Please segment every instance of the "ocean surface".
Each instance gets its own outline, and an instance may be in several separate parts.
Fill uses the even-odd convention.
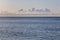
[[[60,40],[60,17],[0,17],[0,40]]]

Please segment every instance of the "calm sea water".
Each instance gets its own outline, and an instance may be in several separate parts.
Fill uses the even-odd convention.
[[[42,17],[0,17],[0,40],[60,40],[60,17],[44,17],[46,18]]]

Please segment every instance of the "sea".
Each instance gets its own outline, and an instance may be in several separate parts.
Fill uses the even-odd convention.
[[[60,40],[60,17],[0,17],[0,40]]]

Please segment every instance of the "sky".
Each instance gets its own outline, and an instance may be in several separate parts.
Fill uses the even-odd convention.
[[[0,11],[4,11],[13,12],[15,13],[16,12],[20,9],[23,8],[23,9],[36,8],[47,8],[51,10],[51,13],[60,13],[60,0],[0,0]]]

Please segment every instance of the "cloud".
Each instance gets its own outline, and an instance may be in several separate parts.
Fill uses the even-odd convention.
[[[37,8],[32,8],[31,11],[36,12],[51,12],[51,10],[47,8],[43,8],[35,9]]]
[[[47,8],[45,8],[45,12],[51,12],[51,10]]]

